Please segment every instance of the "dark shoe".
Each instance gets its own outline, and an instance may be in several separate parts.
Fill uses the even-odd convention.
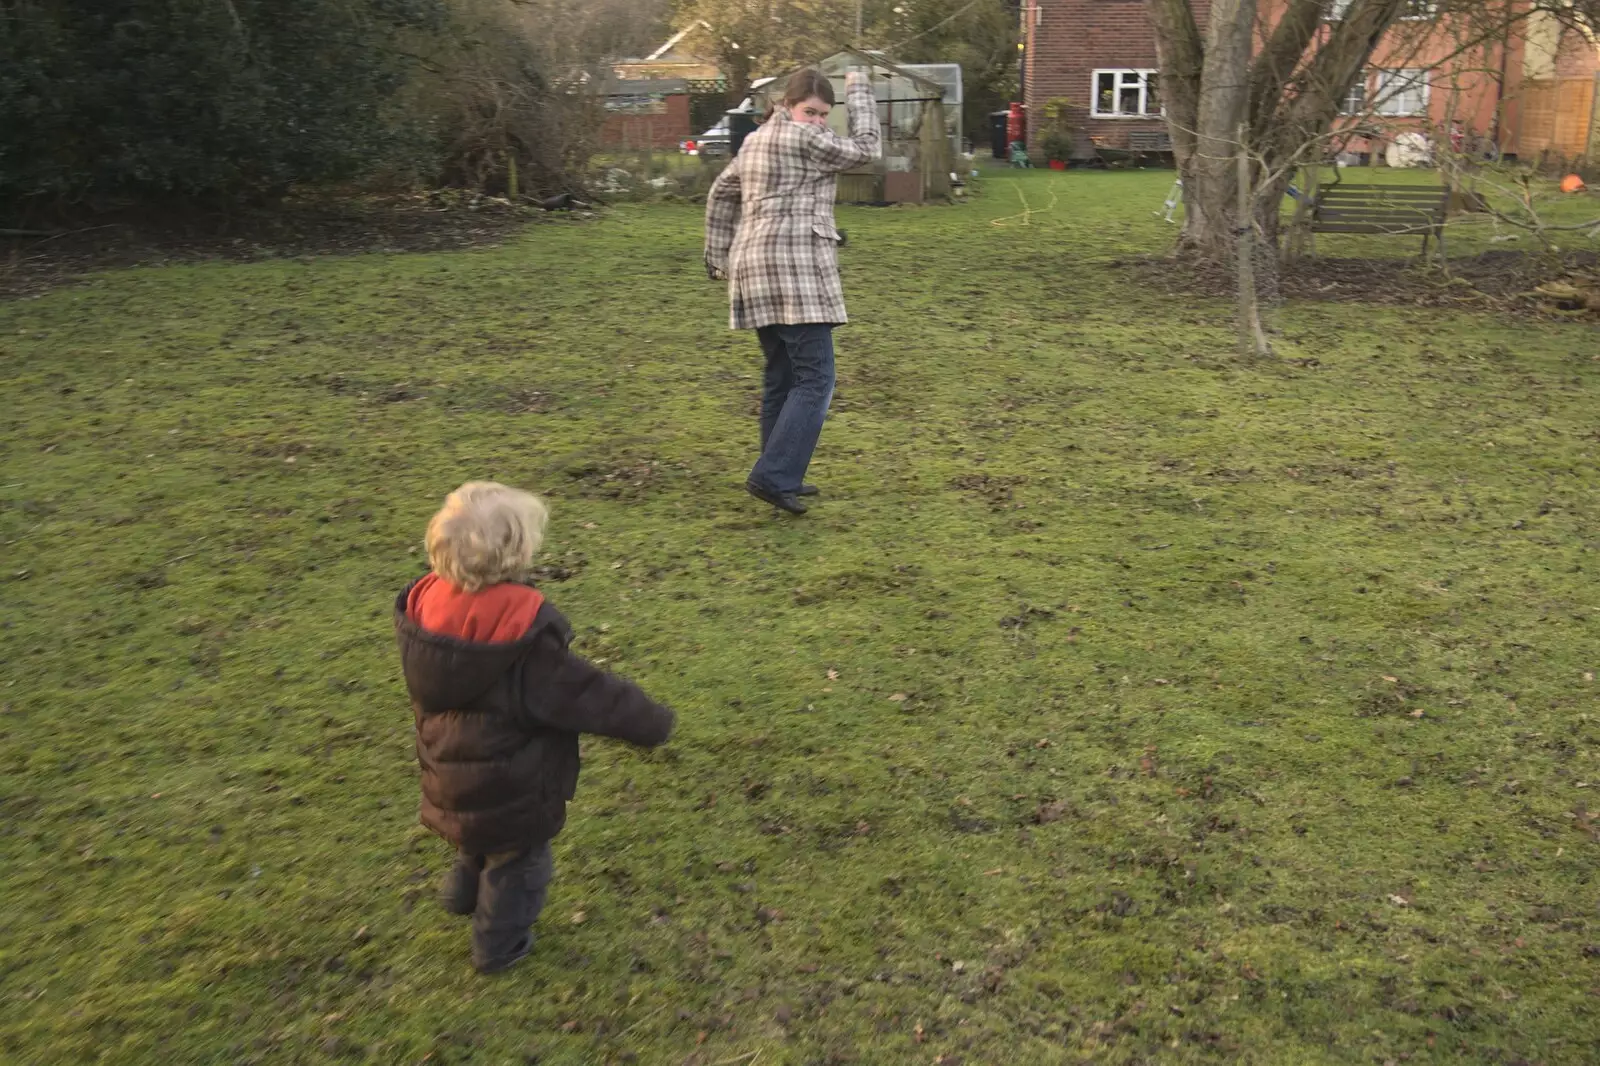
[[[439,897],[442,908],[453,915],[470,916],[476,910],[479,882],[479,870],[465,858],[458,857],[454,865],[441,884]]]
[[[533,943],[533,935],[527,934],[507,953],[482,962],[474,957],[473,964],[478,973],[487,975],[501,972],[509,968],[529,954]]]
[[[752,496],[788,513],[799,515],[806,513],[807,507],[792,493],[778,493],[770,491],[748,480],[745,487]]]
[[[820,491],[817,486],[810,484],[803,484],[795,491],[794,495],[802,497],[819,495]]]

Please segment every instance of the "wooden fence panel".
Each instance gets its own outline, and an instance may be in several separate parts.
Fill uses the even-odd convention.
[[[1525,82],[1517,91],[1521,117],[1516,149],[1520,157],[1527,159],[1546,153],[1568,159],[1576,159],[1590,154],[1592,134],[1594,130],[1596,83],[1592,78],[1556,79]]]

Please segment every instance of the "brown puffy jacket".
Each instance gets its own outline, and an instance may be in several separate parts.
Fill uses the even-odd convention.
[[[518,639],[495,643],[467,640],[423,628],[406,610],[413,583],[396,600],[395,626],[406,684],[414,711],[417,753],[422,773],[421,822],[471,855],[517,850],[554,837],[564,826],[567,802],[574,794],[579,770],[578,733],[610,736],[649,748],[667,740],[674,723],[673,711],[652,701],[633,683],[603,671],[568,649],[572,630],[562,615],[547,602],[539,605],[531,627]]]

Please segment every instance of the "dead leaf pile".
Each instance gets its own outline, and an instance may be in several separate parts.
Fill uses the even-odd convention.
[[[1600,274],[1586,271],[1572,271],[1562,278],[1547,281],[1536,288],[1534,294],[1544,309],[1551,312],[1567,315],[1600,314]]]

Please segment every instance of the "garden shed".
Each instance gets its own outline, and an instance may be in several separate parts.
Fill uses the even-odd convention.
[[[833,83],[838,104],[831,113],[829,123],[841,136],[848,133],[847,109],[844,105],[846,74],[853,67],[870,67],[883,131],[883,159],[846,172],[840,176],[838,194],[839,202],[876,203],[921,202],[949,197],[954,159],[950,110],[946,106],[944,87],[930,78],[892,63],[882,54],[847,49],[815,64]],[[752,95],[755,111],[761,115],[777,102],[790,72],[752,83]]]

